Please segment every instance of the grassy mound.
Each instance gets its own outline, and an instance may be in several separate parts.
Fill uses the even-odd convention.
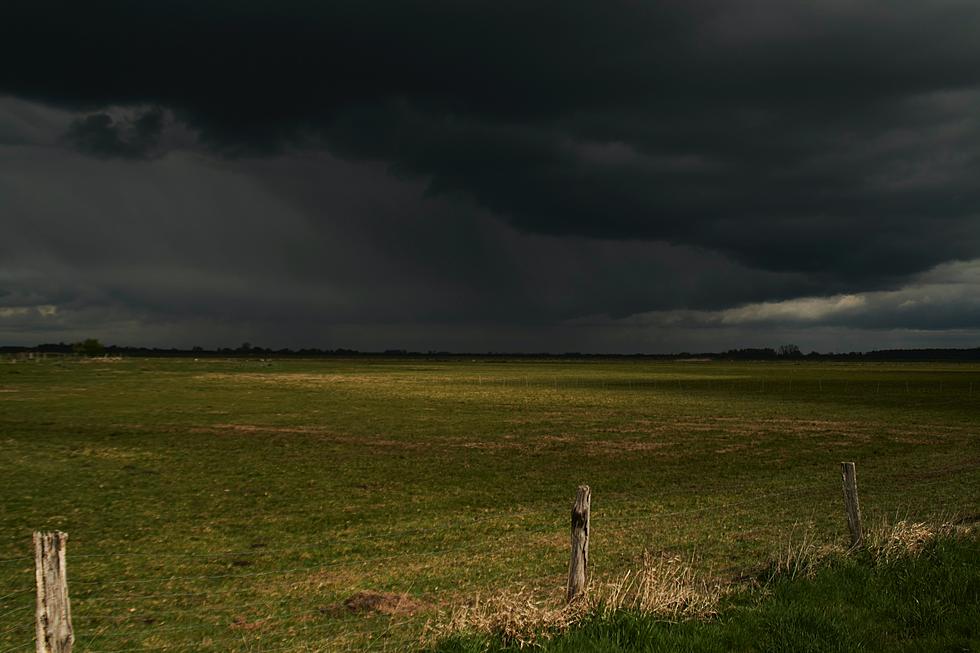
[[[805,578],[784,575],[767,584],[763,590],[735,595],[722,605],[716,617],[708,620],[693,619],[672,623],[660,617],[629,610],[599,611],[567,630],[536,642],[533,648],[551,653],[659,652],[790,651],[980,651],[980,539],[975,536],[939,538],[913,554],[896,557],[863,554],[837,558]],[[437,653],[469,653],[519,650],[521,643],[499,636],[459,635],[443,640],[431,650]]]

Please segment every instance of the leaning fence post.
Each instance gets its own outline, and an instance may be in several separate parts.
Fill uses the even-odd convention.
[[[65,550],[68,534],[61,532],[51,532],[47,533],[35,532],[33,536],[35,555],[36,589],[37,594],[36,615],[36,653],[71,653],[74,640],[71,618],[67,583]]]
[[[851,540],[851,548],[859,548],[863,542],[863,534],[856,479],[855,462],[842,462],[841,464],[844,500],[847,519]]]
[[[567,601],[570,602],[585,592],[588,581],[588,570],[591,491],[589,486],[583,485],[578,487],[575,502],[572,509],[571,520],[571,553],[568,582]]]

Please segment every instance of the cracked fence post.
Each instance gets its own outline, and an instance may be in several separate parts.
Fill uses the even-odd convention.
[[[589,550],[591,490],[589,486],[583,485],[578,487],[575,502],[572,509],[571,520],[571,555],[569,569],[567,599],[569,603],[585,593],[589,577],[588,562]]]
[[[51,532],[47,533],[35,532],[33,538],[35,553],[35,562],[37,602],[36,607],[36,653],[71,653],[74,641],[67,584],[65,550],[68,534],[61,532]]]
[[[859,548],[863,543],[863,531],[860,512],[856,479],[855,462],[841,462],[843,490],[846,514],[851,541],[851,549]]]

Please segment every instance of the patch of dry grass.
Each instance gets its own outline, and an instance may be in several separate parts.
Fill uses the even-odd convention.
[[[421,637],[421,644],[426,645],[455,634],[474,633],[499,636],[523,648],[544,637],[566,630],[588,613],[588,603],[584,600],[565,605],[556,596],[543,599],[539,594],[525,588],[484,597],[477,596],[456,605],[425,623]]]
[[[499,638],[521,648],[529,647],[560,634],[587,618],[606,618],[621,611],[653,616],[666,621],[709,618],[716,615],[720,599],[750,587],[697,572],[694,562],[666,554],[656,557],[644,553],[641,565],[612,580],[590,582],[588,594],[569,604],[565,603],[563,587],[545,593],[524,587],[487,596],[476,596],[453,605],[425,623],[420,641],[425,646],[455,635],[475,634]],[[891,523],[885,522],[867,529],[864,549],[876,565],[919,555],[929,543],[939,538],[962,536],[973,531],[972,527],[955,526],[953,522],[929,523],[901,520]],[[792,532],[770,561],[767,575],[770,582],[778,578],[811,578],[834,561],[859,553],[838,542],[821,541],[812,526]]]
[[[963,536],[972,532],[973,527],[958,525],[951,519],[932,522],[918,522],[904,519],[891,522],[884,519],[866,529],[863,547],[850,549],[840,542],[820,542],[812,528],[804,529],[799,535],[794,531],[771,559],[769,565],[769,578],[784,577],[794,578],[801,577],[809,578],[834,559],[865,551],[875,564],[889,563],[899,559],[917,556],[932,542],[940,538]]]
[[[618,611],[627,610],[674,621],[685,618],[705,618],[714,615],[719,600],[731,590],[731,586],[699,576],[693,565],[676,556],[651,557],[645,554],[641,566],[609,581],[592,581],[587,594],[569,604],[564,601],[564,589],[560,588],[546,595],[524,588],[484,597],[476,597],[454,606],[426,624],[421,639],[424,645],[455,634],[476,633],[499,637],[522,648],[565,631],[587,617],[606,616]]]
[[[775,553],[769,563],[768,575],[770,581],[778,577],[801,578],[810,578],[831,559],[838,556],[846,555],[847,549],[839,543],[821,542],[812,528],[805,528],[798,532],[795,527],[786,540]]]
[[[918,556],[930,542],[940,537],[949,537],[959,533],[953,523],[947,521],[936,524],[901,520],[892,524],[884,523],[869,530],[865,537],[865,547],[875,562],[891,562],[900,558]]]

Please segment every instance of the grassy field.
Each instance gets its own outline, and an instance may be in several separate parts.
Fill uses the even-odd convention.
[[[560,596],[566,570],[568,511],[577,483],[593,486],[592,566],[597,578],[614,577],[648,554],[679,555],[720,580],[758,571],[792,537],[839,543],[845,539],[838,462],[856,460],[865,520],[928,519],[949,513],[974,519],[980,510],[980,365],[751,363],[480,359],[448,361],[360,359],[319,361],[70,359],[35,362],[0,361],[0,651],[29,649],[32,636],[32,529],[60,529],[69,532],[69,579],[78,651],[249,651],[398,650],[418,640],[423,624],[475,595],[522,588],[545,597]],[[348,610],[343,601],[366,590],[407,594],[391,615]]]
[[[821,568],[813,578],[779,578],[763,592],[739,593],[721,605],[719,614],[709,620],[686,620],[673,624],[647,614],[624,610],[585,619],[572,629],[538,641],[542,653],[720,653],[732,652],[771,653],[799,652],[848,653],[855,651],[893,652],[980,651],[980,541],[975,538],[952,539],[938,538],[918,554],[885,561],[872,561],[868,555],[842,558]],[[469,635],[443,639],[434,653],[518,653],[518,645],[491,638]]]

